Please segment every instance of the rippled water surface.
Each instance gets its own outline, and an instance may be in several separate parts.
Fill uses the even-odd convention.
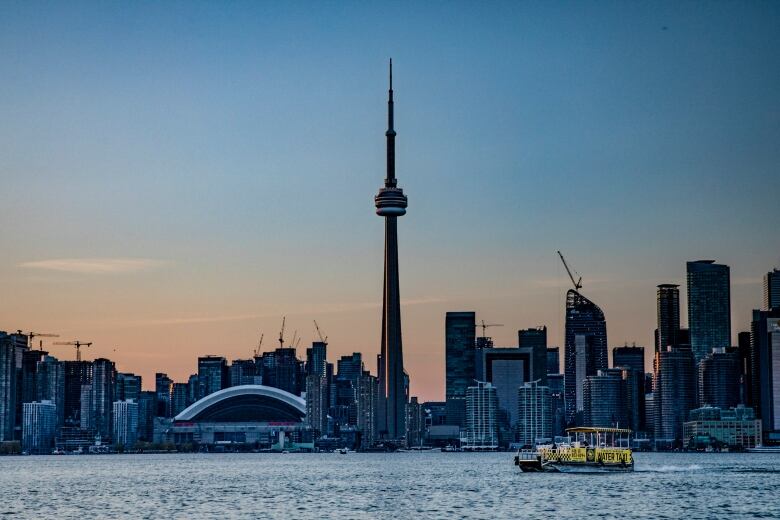
[[[0,515],[10,518],[355,518],[780,518],[780,455],[748,454],[635,454],[637,471],[629,474],[523,474],[513,466],[511,453],[427,453],[383,454],[202,454],[8,457],[0,458]]]

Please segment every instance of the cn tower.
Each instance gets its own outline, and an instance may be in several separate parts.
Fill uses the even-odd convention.
[[[406,411],[400,306],[397,225],[397,218],[406,214],[407,198],[398,186],[395,176],[395,146],[394,113],[392,79],[392,60],[390,60],[390,67],[388,105],[388,128],[386,132],[387,154],[386,176],[384,185],[375,197],[376,214],[385,218],[385,244],[383,306],[381,348],[378,371],[379,385],[379,432],[385,432],[388,439],[398,440],[405,436]]]

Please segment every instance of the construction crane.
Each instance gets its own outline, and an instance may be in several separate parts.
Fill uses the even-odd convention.
[[[284,338],[284,333],[285,327],[286,317],[283,316],[283,319],[281,329],[278,340],[280,345],[280,348],[283,348]]]
[[[39,333],[31,332],[25,333],[21,330],[17,330],[17,333],[21,335],[26,335],[28,338],[28,347],[32,349],[33,347],[33,341],[34,337],[49,337],[53,338],[60,337],[58,334],[44,333]],[[39,345],[40,350],[42,350],[42,342],[40,340]]]
[[[298,339],[296,343],[294,344],[294,348],[298,348],[302,339],[301,337],[298,337]]]
[[[290,346],[294,348],[296,344],[297,330],[295,330],[293,335],[292,340],[290,343]]]
[[[81,361],[81,353],[80,349],[82,346],[89,347],[92,345],[92,342],[82,342],[78,340],[76,340],[69,342],[56,342],[52,345],[70,345],[75,347],[76,351],[76,361]]]
[[[315,319],[314,322],[315,328],[321,342],[327,344],[327,340],[328,338],[327,336],[323,337],[323,335]]]
[[[578,278],[576,282],[572,271],[560,251],[557,252],[575,288],[575,291],[579,291],[582,287],[582,277],[576,271],[573,271],[577,274]]]
[[[475,327],[481,327],[482,329],[482,337],[486,337],[486,329],[490,327],[503,326],[503,324],[486,324],[484,320],[481,320],[481,324],[476,324]]]
[[[258,344],[254,351],[254,357],[259,357],[263,341],[264,336],[265,335],[261,333],[261,336]]]

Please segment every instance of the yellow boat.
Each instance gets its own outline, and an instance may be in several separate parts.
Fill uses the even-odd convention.
[[[624,472],[634,470],[634,461],[631,448],[621,446],[628,443],[631,430],[616,428],[586,427],[567,428],[568,441],[538,446],[532,450],[519,450],[514,459],[516,465],[524,472]]]

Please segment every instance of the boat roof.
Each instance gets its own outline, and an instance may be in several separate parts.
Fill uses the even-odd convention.
[[[633,431],[630,429],[617,428],[601,427],[589,427],[584,426],[580,427],[569,428],[565,430],[568,432],[573,433],[630,433]]]

